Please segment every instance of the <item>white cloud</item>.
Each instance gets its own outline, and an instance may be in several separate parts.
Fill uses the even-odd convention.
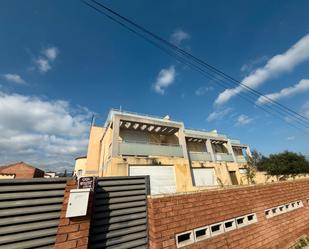
[[[20,75],[16,74],[4,74],[3,77],[8,81],[19,84],[24,84],[26,83],[24,79],[22,79],[22,77]]]
[[[58,55],[58,51],[59,52],[57,48],[55,47],[50,47],[46,49],[43,52],[43,53],[47,58],[48,59],[52,61],[55,60]]]
[[[208,92],[213,90],[214,88],[210,86],[211,87],[201,87],[196,90],[195,93],[197,96],[201,96],[206,94]]]
[[[52,63],[57,57],[59,53],[59,49],[55,47],[48,47],[42,51],[40,56],[34,60],[35,64],[36,64],[37,68],[40,72],[45,73],[50,70],[52,69]]]
[[[288,142],[289,141],[291,141],[295,140],[295,136],[291,136],[287,137]]]
[[[282,73],[291,71],[299,64],[309,59],[309,34],[308,34],[302,38],[289,49],[285,53],[277,55],[273,57],[268,61],[264,67],[259,68],[246,77],[242,80],[242,84],[246,85],[252,88],[255,88],[264,83],[265,81],[277,76]],[[239,86],[231,89],[227,89],[221,93],[219,95],[215,101],[217,105],[223,104],[230,100],[231,98],[244,90],[241,86]]]
[[[254,59],[243,65],[240,69],[241,72],[244,73],[248,73],[250,72],[259,65],[265,62],[266,60],[267,62],[268,57],[265,55]]]
[[[175,31],[171,34],[170,39],[171,43],[172,43],[177,46],[181,45],[182,42],[186,40],[189,40],[191,38],[190,34],[189,34],[186,32],[180,29],[179,29]]]
[[[252,122],[253,120],[253,119],[248,117],[247,115],[242,114],[240,115],[239,115],[236,121],[235,127],[236,126],[241,126],[246,125]]]
[[[41,57],[37,59],[36,58],[35,62],[39,70],[39,71],[44,73],[48,71],[52,68],[48,60],[44,58]]]
[[[278,100],[282,98],[289,97],[295,95],[299,93],[302,93],[309,90],[309,79],[303,79],[297,84],[293,86],[289,87],[283,89],[278,92],[265,95],[265,97],[263,96],[259,97],[257,101],[258,104],[265,104],[270,102],[270,100],[268,99],[274,100]]]
[[[162,95],[166,94],[165,93],[166,88],[170,86],[174,81],[176,76],[176,73],[175,66],[170,66],[169,68],[163,69],[158,74],[156,82],[154,84],[154,90],[158,93]]]
[[[62,170],[64,166],[73,168],[75,156],[85,155],[88,139],[89,122],[91,114],[86,109],[78,108],[73,108],[68,102],[59,100],[54,101],[46,100],[41,98],[16,94],[9,94],[0,92],[0,164],[4,164],[17,161],[25,161],[46,169]]]
[[[217,120],[223,119],[226,116],[231,113],[232,109],[233,108],[227,108],[219,111],[215,111],[209,114],[207,118],[207,121],[210,122]]]

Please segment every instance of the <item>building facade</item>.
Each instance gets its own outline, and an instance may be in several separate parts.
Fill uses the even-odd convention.
[[[163,118],[116,110],[111,110],[103,127],[92,125],[90,132],[87,156],[76,160],[75,174],[87,176],[125,176],[150,175],[151,190],[152,194],[168,193],[190,191],[218,185],[233,185],[241,184],[243,180],[243,175],[247,163],[246,158],[251,156],[249,146],[215,131],[210,132],[202,130],[186,129],[183,122],[171,120],[168,116]]]

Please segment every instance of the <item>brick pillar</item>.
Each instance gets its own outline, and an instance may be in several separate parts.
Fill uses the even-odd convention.
[[[65,218],[69,197],[71,189],[77,189],[77,180],[68,180],[65,190],[63,205],[61,212],[60,220],[59,224],[56,238],[55,249],[71,249],[69,248],[87,249],[88,247],[89,233],[90,229],[91,215],[93,194],[94,193],[90,192],[88,208],[86,216],[70,218]]]

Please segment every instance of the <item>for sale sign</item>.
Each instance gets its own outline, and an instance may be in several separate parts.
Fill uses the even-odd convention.
[[[95,177],[80,177],[78,180],[78,189],[85,189],[89,188],[93,190],[94,188]]]

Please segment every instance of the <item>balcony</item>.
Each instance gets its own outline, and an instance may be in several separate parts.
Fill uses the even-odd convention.
[[[223,153],[216,153],[215,156],[216,161],[220,161],[233,162],[234,160],[233,161],[233,156],[231,154]]]
[[[236,139],[230,139],[231,143],[234,144],[240,144],[240,140]]]
[[[212,158],[210,153],[208,152],[189,152],[191,161],[212,161]]]
[[[201,130],[191,129],[187,129],[185,130],[186,136],[191,136],[189,135],[196,137],[196,136],[201,137],[212,137],[216,138],[216,137],[224,139],[227,139],[227,136],[225,135],[214,132],[212,132]]]
[[[147,143],[127,142],[121,142],[123,143],[119,143],[119,154],[122,155],[126,155],[147,156],[166,156],[179,157],[183,157],[183,153],[182,148],[180,145],[158,144]]]
[[[247,163],[247,162],[246,158],[242,155],[236,155],[235,158],[236,156],[236,161],[239,163]]]

